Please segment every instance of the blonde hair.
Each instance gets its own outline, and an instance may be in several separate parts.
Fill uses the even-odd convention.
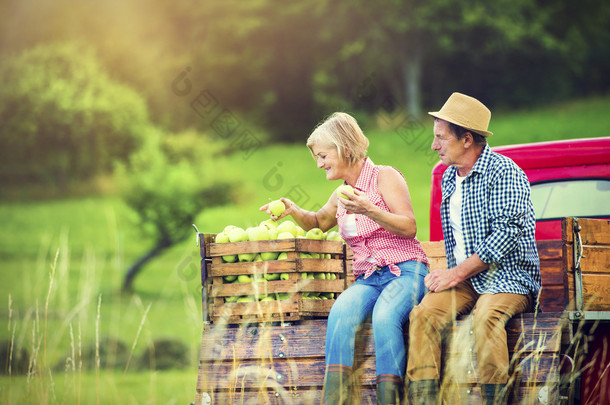
[[[341,112],[336,112],[316,127],[307,140],[307,146],[313,154],[313,147],[318,144],[334,145],[337,149],[339,159],[343,159],[351,166],[366,156],[369,140],[364,134],[357,122],[351,115]]]

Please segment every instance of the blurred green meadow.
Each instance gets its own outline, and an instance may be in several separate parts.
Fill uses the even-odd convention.
[[[69,404],[184,404],[194,400],[200,335],[202,331],[199,255],[194,230],[191,238],[171,248],[147,265],[135,281],[133,294],[120,293],[121,282],[127,267],[152,245],[135,226],[134,215],[118,196],[106,192],[85,197],[45,200],[0,202],[0,317],[0,339],[15,358],[19,347],[28,351],[25,367],[29,374],[17,371],[0,376],[0,404],[64,403]],[[326,181],[305,145],[306,133],[301,145],[283,144],[266,145],[246,156],[238,153],[227,158],[241,175],[237,203],[208,209],[198,214],[195,224],[202,233],[216,233],[229,224],[245,227],[261,222],[267,216],[258,208],[271,199],[286,196],[309,210],[322,206],[339,183]],[[408,183],[416,216],[419,240],[428,240],[430,172],[437,159],[429,149],[433,121],[409,122],[399,115],[385,115],[369,118],[364,129],[370,140],[369,156],[376,163],[394,166],[403,173]],[[610,135],[610,97],[598,97],[523,111],[502,111],[494,114],[490,127],[494,134],[489,140],[491,146],[529,142]],[[160,358],[151,361],[145,354],[148,347],[162,338],[180,342],[187,348],[184,363],[170,370],[159,369]],[[123,357],[113,369],[97,365],[107,338],[118,339],[124,346]],[[90,348],[95,349],[93,355],[86,356]]]

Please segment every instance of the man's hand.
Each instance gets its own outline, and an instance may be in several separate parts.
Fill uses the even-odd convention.
[[[431,292],[438,292],[455,287],[458,283],[462,281],[458,274],[456,267],[451,269],[441,270],[434,270],[429,273],[424,279],[425,285]]]

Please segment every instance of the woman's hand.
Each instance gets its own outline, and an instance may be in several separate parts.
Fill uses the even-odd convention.
[[[349,213],[353,213],[366,215],[370,212],[375,208],[368,198],[365,193],[359,190],[354,189],[354,193],[345,192],[345,195],[349,197],[349,200],[341,197],[337,196],[338,205],[342,206]]]
[[[285,209],[285,210],[281,215],[277,216],[272,215],[271,211],[269,209],[269,204],[271,203],[268,203],[259,208],[260,211],[264,211],[271,216],[271,219],[276,220],[276,221],[285,217],[293,214],[297,207],[291,200],[283,197],[279,199],[284,203]]]

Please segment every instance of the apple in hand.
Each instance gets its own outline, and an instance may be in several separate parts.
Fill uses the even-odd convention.
[[[345,199],[350,200],[349,194],[354,194],[354,190],[352,186],[344,184],[340,185],[337,189],[337,196]]]
[[[323,232],[320,228],[313,228],[309,230],[305,236],[307,239],[322,240],[323,238],[324,233]]]
[[[268,205],[268,209],[271,213],[273,216],[278,217],[284,213],[286,208],[285,205],[281,199],[280,199],[272,201]]]

